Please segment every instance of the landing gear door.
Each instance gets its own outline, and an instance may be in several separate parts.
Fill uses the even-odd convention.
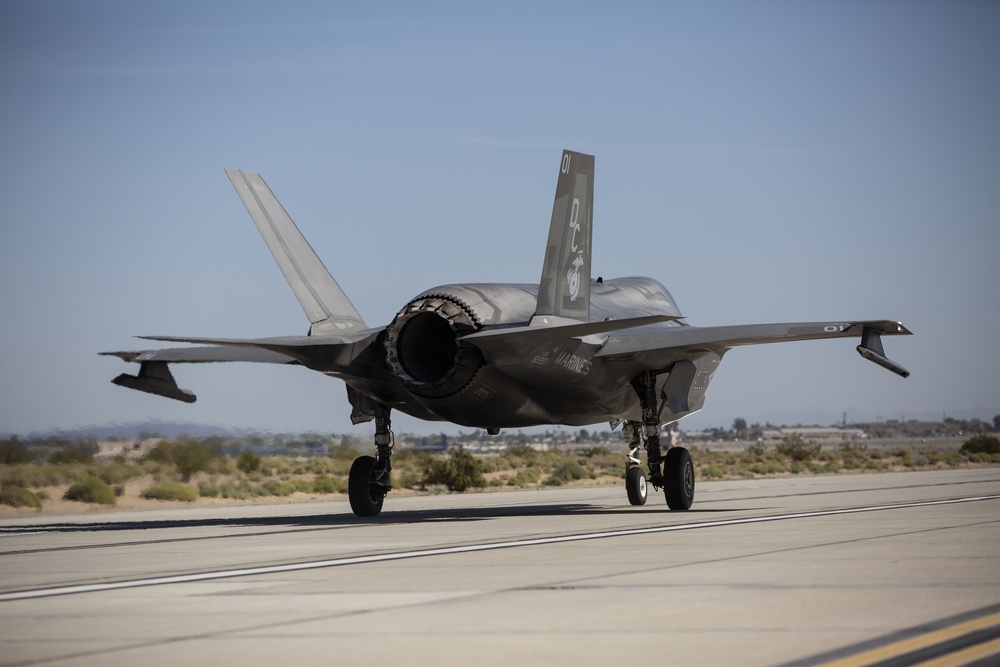
[[[662,401],[660,412],[661,422],[666,423],[676,421],[683,417],[698,411],[703,407],[707,388],[722,358],[722,353],[709,352],[695,359],[687,359],[676,362],[667,375],[661,390]]]

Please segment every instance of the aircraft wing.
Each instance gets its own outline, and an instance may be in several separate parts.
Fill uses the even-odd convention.
[[[261,348],[245,348],[210,346],[178,348],[156,350],[134,351],[100,352],[100,355],[117,357],[127,362],[141,363],[151,361],[158,361],[166,363],[205,363],[228,362],[244,362],[290,364],[298,364],[296,360],[286,355]]]
[[[307,348],[326,347],[356,343],[367,339],[380,333],[383,328],[363,330],[349,335],[338,336],[291,336],[250,339],[242,339],[199,337],[156,336],[137,336],[141,339],[164,342],[189,343],[204,345],[250,348],[258,348],[275,351],[294,356],[302,349]]]
[[[642,358],[643,364],[653,368],[664,368],[680,359],[693,359],[707,352],[723,352],[737,346],[830,338],[861,337],[862,341],[857,349],[862,356],[904,377],[909,375],[908,371],[886,357],[879,338],[883,335],[911,335],[910,331],[900,323],[886,320],[877,321],[786,323],[702,327],[686,326],[619,336],[611,336],[596,356],[610,360]]]
[[[195,393],[178,387],[169,369],[169,364],[178,363],[256,362],[261,363],[298,364],[297,359],[268,349],[250,347],[244,348],[212,346],[153,350],[105,352],[99,354],[106,356],[115,356],[127,362],[140,363],[138,375],[120,374],[111,381],[117,385],[189,403],[196,402]]]
[[[113,380],[114,384],[190,403],[197,399],[193,393],[178,387],[169,369],[169,364],[182,363],[243,362],[313,365],[321,364],[324,371],[342,375],[366,375],[362,364],[359,370],[355,363],[367,350],[382,329],[371,329],[344,336],[306,336],[251,339],[225,339],[149,336],[140,338],[151,340],[201,344],[197,347],[137,351],[103,352],[99,354],[117,357],[127,362],[140,363],[138,375],[121,374]]]

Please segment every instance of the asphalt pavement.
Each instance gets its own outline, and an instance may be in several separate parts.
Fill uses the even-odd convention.
[[[643,507],[629,507],[623,487],[585,487],[455,495],[392,497],[377,520],[357,520],[344,500],[229,507],[184,507],[57,516],[42,514],[0,519],[0,665],[354,664],[415,665],[605,665],[623,662],[701,665],[779,665],[970,664],[1000,663],[1000,468],[949,471],[791,478],[699,483],[691,512],[670,512],[658,493]]]

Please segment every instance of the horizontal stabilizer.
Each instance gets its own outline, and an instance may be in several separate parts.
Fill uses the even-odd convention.
[[[167,363],[159,361],[142,362],[139,374],[135,376],[122,374],[113,379],[112,383],[124,387],[157,395],[187,403],[193,403],[197,400],[195,394],[187,390],[179,388],[169,370]]]
[[[226,172],[312,325],[310,334],[315,335],[356,331],[367,327],[363,319],[259,174],[227,168]]]

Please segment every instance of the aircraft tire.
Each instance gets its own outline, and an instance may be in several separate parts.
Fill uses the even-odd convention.
[[[359,456],[353,463],[349,473],[348,488],[349,497],[351,508],[357,517],[373,517],[378,515],[381,511],[385,495],[384,490],[373,482],[373,478],[377,463],[375,458],[370,456]]]
[[[672,510],[688,510],[692,506],[695,488],[695,475],[692,460],[689,451],[682,447],[672,447],[667,452],[664,465],[664,493],[668,507]]]
[[[648,493],[646,478],[645,474],[641,467],[635,466],[629,466],[626,471],[625,484],[628,498],[631,505],[636,506],[640,506],[645,504],[647,499]]]

